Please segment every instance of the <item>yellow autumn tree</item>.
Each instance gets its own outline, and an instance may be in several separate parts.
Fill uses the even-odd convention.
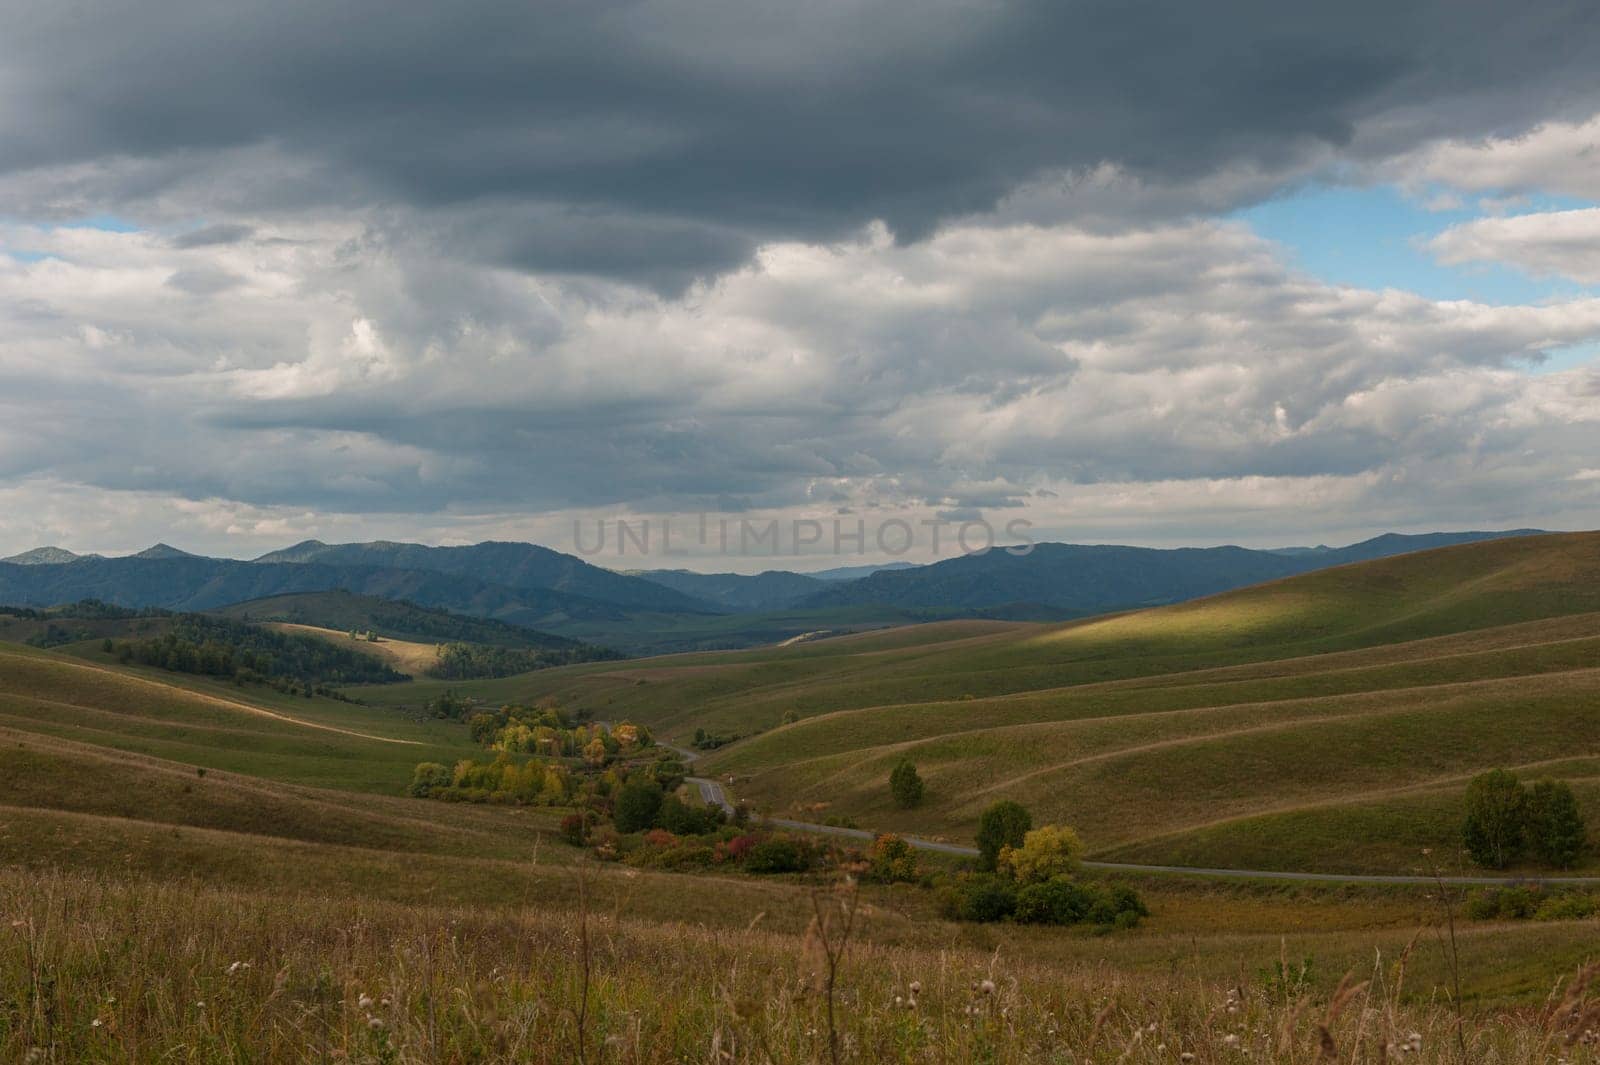
[[[1019,884],[1041,883],[1075,871],[1085,848],[1076,831],[1067,826],[1047,825],[1025,833],[1021,848],[1006,846],[1001,850],[997,864],[1000,869],[1008,871]]]

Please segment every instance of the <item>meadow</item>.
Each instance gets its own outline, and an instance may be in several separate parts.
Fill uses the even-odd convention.
[[[1000,950],[881,945],[866,938],[878,915],[850,896],[823,892],[806,902],[813,922],[804,935],[752,926],[723,930],[631,916],[629,901],[592,892],[577,909],[405,906],[362,898],[279,898],[254,892],[0,872],[0,910],[9,925],[0,941],[0,982],[7,994],[0,1049],[7,1059],[27,1062],[226,1061],[277,1062],[1090,1062],[1381,1061],[1522,1063],[1594,1061],[1587,971],[1525,1010],[1471,1015],[1406,994],[1419,981],[1420,947],[1406,943],[1366,959],[1330,992],[1312,995],[1297,964],[1285,963],[1243,986],[1171,970],[1131,973],[1108,961],[1025,962]]]
[[[1455,548],[1473,558],[1389,560],[1151,612],[1062,625],[953,621],[765,649],[570,666],[502,680],[353,689],[361,704],[114,664],[91,642],[46,651],[0,643],[0,1060],[38,1063],[158,1061],[746,1062],[1593,1061],[1593,920],[1471,920],[1465,891],[1448,885],[1228,882],[1162,874],[1116,875],[1146,898],[1152,916],[1131,932],[948,923],[923,886],[844,883],[834,876],[682,873],[596,862],[559,838],[562,809],[427,801],[404,796],[414,765],[482,756],[463,723],[426,716],[421,706],[446,688],[487,701],[549,699],[602,720],[635,720],[680,743],[701,727],[744,736],[701,761],[766,809],[970,840],[976,809],[1002,795],[1080,827],[1096,857],[1258,868],[1457,872],[1460,788],[1474,770],[1502,762],[1573,781],[1591,817],[1600,794],[1594,752],[1600,619],[1593,538]],[[925,805],[901,811],[886,798],[887,768],[909,755],[928,782]]]
[[[827,817],[954,841],[969,840],[985,805],[1015,798],[1044,819],[1078,826],[1095,857],[1146,862],[1353,873],[1415,873],[1427,847],[1455,866],[1462,790],[1473,774],[1496,766],[1569,780],[1591,817],[1600,814],[1600,778],[1593,760],[1600,724],[1600,536],[1576,534],[1487,542],[1334,569],[1171,607],[1055,625],[990,622],[938,623],[751,652],[665,658],[535,674],[462,690],[488,699],[552,699],[599,717],[638,719],[670,742],[688,743],[697,729],[740,740],[706,755],[705,771],[737,779],[733,792],[761,811],[813,821]],[[916,809],[898,809],[886,789],[887,773],[901,759],[912,759],[927,784],[925,799]]]

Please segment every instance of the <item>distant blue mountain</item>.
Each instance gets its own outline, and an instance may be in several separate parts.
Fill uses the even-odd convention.
[[[1085,615],[1181,601],[1322,568],[1468,542],[1533,534],[1538,530],[1515,530],[1507,532],[1434,533],[1413,536],[1389,534],[1343,548],[1257,550],[1235,547],[1156,549],[1109,545],[1037,544],[1029,554],[1020,557],[1003,550],[956,557],[921,567],[883,571],[818,592],[797,605],[817,609],[873,604],[910,609],[981,610],[1026,603],[1046,607],[1066,615]]]

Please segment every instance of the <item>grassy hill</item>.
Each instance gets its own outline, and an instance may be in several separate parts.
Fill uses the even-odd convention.
[[[421,676],[438,662],[439,654],[437,644],[406,641],[385,637],[374,639],[363,637],[354,642],[363,652],[381,660],[398,672],[414,677]],[[350,645],[352,641],[349,632],[286,622],[264,622],[261,626],[279,632],[310,636],[332,643]]]
[[[243,621],[288,623],[346,633],[350,631],[371,632],[394,640],[428,644],[455,641],[510,647],[575,649],[582,646],[576,641],[490,618],[464,615],[407,601],[363,595],[337,589],[319,592],[295,593],[245,601],[214,610],[217,615]]]
[[[813,917],[838,897],[822,881],[616,867],[555,841],[559,809],[456,804],[403,797],[413,766],[481,755],[464,726],[376,706],[286,695],[3,643],[0,657],[0,957],[0,1059],[30,1060],[373,1060],[574,1061],[695,1061],[712,1045],[739,1048],[730,1061],[826,1061]],[[1093,826],[1134,825],[1120,847],[1166,854],[1289,847],[1305,832],[1333,850],[1354,826],[1374,834],[1435,815],[1452,785],[1453,743],[1433,762],[1387,745],[1410,714],[1439,746],[1437,721],[1507,719],[1485,742],[1531,754],[1545,723],[1561,723],[1566,748],[1551,757],[1581,761],[1589,737],[1568,714],[1564,690],[1594,705],[1589,680],[1600,624],[1593,613],[1537,614],[1542,573],[1582,579],[1594,551],[1557,543],[1573,567],[1506,557],[1473,578],[1508,604],[1498,613],[1441,577],[1435,609],[1312,623],[1235,600],[1222,627],[1186,614],[1189,640],[1121,618],[1065,627],[989,621],[944,622],[747,652],[580,665],[462,686],[517,699],[549,692],[571,707],[628,709],[680,736],[708,723],[765,732],[713,754],[712,768],[749,776],[735,790],[776,804],[825,801],[877,824],[878,765],[897,749],[915,749],[930,784],[928,806],[905,824],[961,832],[961,809],[995,787],[1048,811],[1057,792],[1076,818],[1091,812],[1072,762],[1125,758],[1127,771],[1096,776]],[[1143,928],[1105,940],[1076,930],[947,924],[921,887],[868,885],[838,987],[840,1032],[861,1060],[1170,1061],[1180,1046],[1207,1060],[1233,1060],[1226,1037],[1265,1029],[1313,1061],[1325,1012],[1292,1003],[1268,970],[1316,959],[1301,991],[1326,999],[1343,973],[1405,956],[1404,991],[1392,979],[1329,1026],[1340,1047],[1422,1033],[1421,1061],[1453,1060],[1454,1013],[1434,1001],[1458,964],[1469,1005],[1469,1061],[1546,1060],[1566,1032],[1491,1007],[1538,998],[1587,957],[1586,926],[1571,922],[1466,925],[1449,957],[1430,945],[1439,903],[1414,889],[1204,885],[1149,877],[1139,883],[1154,912]],[[1161,750],[1274,733],[1297,736],[1301,772],[1273,776],[1266,761],[1246,767],[1257,785],[1223,794],[1206,757],[1159,760]],[[1241,835],[1211,805],[1223,801],[1297,803],[1296,791],[1347,787],[1356,758],[1372,762],[1390,786],[1342,796],[1363,820],[1325,820],[1339,805],[1319,801],[1252,812],[1286,819]],[[1116,675],[963,698],[968,689],[1004,688],[1075,669]],[[1389,643],[1382,632],[1421,625],[1432,634]]]
[[[1073,822],[1099,856],[1159,862],[1356,872],[1415,871],[1424,846],[1454,854],[1463,784],[1475,772],[1498,766],[1570,779],[1592,816],[1600,811],[1600,599],[1600,534],[1564,534],[1468,544],[1321,571],[1179,605],[1067,624],[945,623],[739,654],[665,658],[500,682],[502,694],[555,697],[570,707],[643,721],[667,738],[686,743],[696,730],[745,738],[707,756],[708,770],[738,776],[737,794],[773,811],[848,817],[868,826],[968,839],[984,806],[999,798],[1017,798],[1043,819]],[[928,785],[925,805],[910,812],[893,808],[884,781],[900,758],[914,759]]]

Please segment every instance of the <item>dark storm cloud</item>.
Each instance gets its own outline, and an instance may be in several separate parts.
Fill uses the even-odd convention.
[[[1483,132],[1548,116],[1600,63],[1593,3],[1363,3],[1021,2],[772,3],[638,2],[291,3],[268,5],[189,0],[127,5],[18,4],[0,44],[8,101],[0,110],[0,161],[13,170],[118,158],[153,159],[270,144],[303,167],[298,184],[257,181],[254,194],[266,203],[288,194],[352,196],[427,208],[517,204],[481,242],[480,254],[512,265],[679,282],[696,272],[725,270],[761,238],[830,238],[880,217],[904,240],[926,234],[939,220],[988,207],[1032,176],[1110,161],[1155,181],[1187,180],[1236,163],[1280,168],[1320,145],[1347,145],[1363,134],[1379,151],[1396,135]]]
[[[1261,535],[1361,513],[1422,524],[1524,504],[1520,523],[1557,526],[1600,511],[1600,381],[1591,370],[1528,375],[1531,361],[1600,339],[1600,300],[1579,296],[1516,307],[1320,283],[1240,221],[1212,217],[1303,180],[1389,181],[1491,195],[1530,191],[1592,197],[1600,9],[1589,3],[1184,3],[969,0],[462,3],[185,0],[32,4],[1,0],[0,197],[0,541],[0,553],[64,538],[47,530],[189,520],[219,543],[239,528],[277,544],[308,534],[306,514],[381,515],[443,531],[472,513],[476,535],[525,534],[493,522],[605,507],[967,514],[978,510],[1126,522],[1248,519]],[[1589,276],[1591,243],[1571,246],[1572,218],[1549,213],[1457,226],[1431,248],[1457,262],[1507,261],[1568,277]],[[111,216],[127,226],[49,224]]]
[[[233,244],[249,239],[255,233],[252,226],[234,223],[221,223],[193,230],[175,237],[172,242],[174,247],[184,249]]]

